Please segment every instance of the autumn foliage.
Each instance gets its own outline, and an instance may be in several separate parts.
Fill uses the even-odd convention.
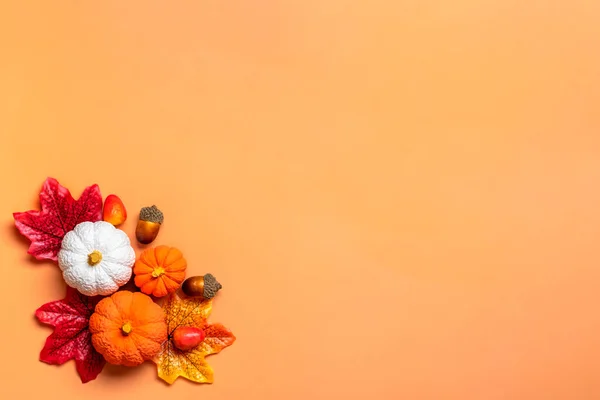
[[[81,381],[85,383],[96,379],[107,362],[128,366],[136,366],[149,359],[156,363],[159,377],[171,385],[179,376],[200,383],[213,383],[213,371],[206,361],[206,357],[217,353],[234,343],[236,337],[221,324],[209,324],[208,319],[212,309],[212,297],[221,287],[212,291],[209,299],[205,296],[181,298],[176,292],[184,279],[187,263],[179,250],[173,247],[159,246],[143,253],[137,262],[135,283],[143,292],[156,296],[169,295],[162,308],[144,293],[133,293],[122,288],[110,297],[86,296],[75,288],[67,287],[65,298],[44,304],[34,314],[40,322],[53,328],[40,353],[40,362],[59,365],[73,359]],[[103,215],[103,200],[98,185],[88,186],[77,200],[55,178],[47,178],[39,195],[41,209],[13,213],[16,229],[31,242],[27,252],[37,259],[57,261],[65,236],[81,223],[102,221]],[[89,272],[90,280],[86,285],[95,285],[93,277],[100,273],[91,257],[95,251],[91,245],[74,254],[81,257],[82,276]],[[125,220],[126,214],[124,205],[114,195],[107,203],[111,208],[104,211],[104,217],[116,226]],[[203,276],[214,278],[209,273]]]

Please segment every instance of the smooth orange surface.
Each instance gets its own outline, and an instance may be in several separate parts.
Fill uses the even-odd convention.
[[[153,399],[304,400],[308,399],[591,400],[600,398],[600,1],[592,0],[525,1],[521,0],[225,1],[4,1],[0,2],[0,157],[1,287],[0,398],[120,400]],[[152,364],[133,369],[110,367],[95,381],[82,386],[72,363],[56,368],[36,361],[49,329],[36,323],[32,314],[40,304],[63,297],[64,287],[57,266],[32,261],[12,224],[11,212],[36,208],[38,190],[46,176],[54,176],[77,196],[85,186],[98,182],[104,195],[116,192],[123,200],[131,216],[123,228],[133,236],[137,209],[156,203],[166,214],[157,244],[178,246],[188,261],[190,274],[214,273],[223,284],[211,319],[231,328],[239,340],[209,361],[215,370],[215,384],[201,386],[178,380],[171,388],[159,381]]]

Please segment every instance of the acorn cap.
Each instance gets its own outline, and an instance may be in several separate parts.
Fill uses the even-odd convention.
[[[207,299],[213,298],[216,294],[222,287],[222,286],[216,279],[212,274],[209,273],[204,275],[204,282],[203,297]]]
[[[139,219],[143,221],[147,221],[162,224],[164,220],[164,216],[162,212],[154,205],[150,207],[143,207],[140,211]]]

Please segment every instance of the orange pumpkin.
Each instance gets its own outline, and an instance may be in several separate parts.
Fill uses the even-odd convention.
[[[96,305],[95,312],[90,316],[89,327],[92,337],[92,343],[94,347],[109,363],[117,365],[135,366],[151,359],[159,353],[162,344],[167,338],[166,316],[162,308],[148,296],[140,292],[119,291],[109,297],[103,299]]]
[[[135,275],[134,281],[136,286],[140,288],[143,293],[157,297],[162,297],[177,290],[185,278],[187,263],[181,252],[177,248],[165,246],[156,246],[158,247],[146,249],[135,263],[133,271]]]

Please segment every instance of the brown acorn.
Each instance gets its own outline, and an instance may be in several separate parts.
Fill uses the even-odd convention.
[[[203,276],[196,276],[190,277],[184,281],[181,287],[184,294],[191,297],[200,297],[206,300],[212,299],[222,287],[222,286],[215,278],[212,274],[207,274]]]
[[[143,207],[140,212],[136,230],[136,237],[138,241],[143,244],[148,244],[155,240],[157,236],[162,223],[163,223],[164,219],[163,213],[154,205],[150,207]]]

